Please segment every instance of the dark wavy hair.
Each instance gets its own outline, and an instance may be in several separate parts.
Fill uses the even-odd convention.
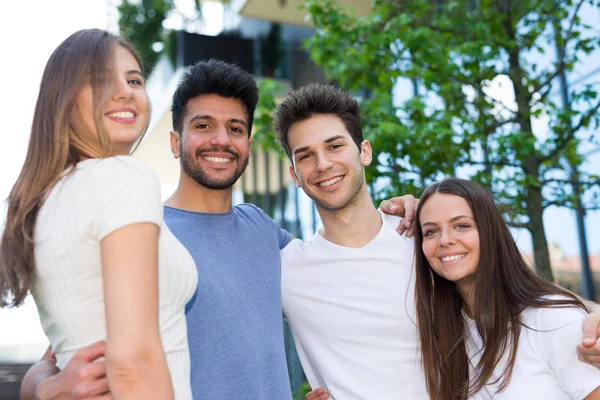
[[[482,389],[485,385],[499,383],[500,390],[504,390],[510,382],[522,327],[521,314],[526,307],[579,307],[585,310],[585,306],[571,293],[542,278],[526,264],[496,204],[494,196],[479,185],[469,181],[455,178],[449,178],[428,187],[423,193],[417,209],[415,243],[416,253],[416,305],[421,344],[422,357],[428,391],[432,400],[463,400]],[[464,341],[465,325],[462,313],[464,302],[454,283],[439,276],[433,271],[422,250],[423,238],[420,215],[424,206],[435,193],[455,195],[465,199],[472,211],[479,236],[480,248],[480,257],[474,279],[474,308],[471,312],[484,344],[480,361],[474,369],[480,373],[470,381],[469,374],[469,364]],[[489,383],[496,366],[506,352],[508,361],[500,377]],[[560,295],[563,299],[549,299],[547,295]]]
[[[248,120],[248,134],[251,134],[254,113],[258,100],[258,89],[255,79],[247,72],[237,65],[227,63],[219,60],[211,59],[212,60],[196,62],[182,77],[172,99],[172,119],[173,129],[181,134],[183,121],[187,104],[191,99],[203,95],[215,94],[223,97],[236,99],[242,102],[246,109]]]
[[[288,156],[292,160],[288,139],[289,128],[294,124],[308,119],[315,115],[331,114],[341,119],[357,147],[361,152],[361,144],[364,140],[361,125],[361,112],[358,102],[347,92],[334,86],[314,83],[293,91],[290,91],[274,113],[273,129],[281,146]]]

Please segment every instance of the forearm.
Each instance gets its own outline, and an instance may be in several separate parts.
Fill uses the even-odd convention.
[[[42,360],[31,367],[27,372],[22,382],[20,398],[22,400],[39,400],[42,396],[38,396],[37,389],[41,382],[57,374],[59,371],[54,362],[46,360]],[[50,384],[47,388],[51,389]],[[53,398],[50,396],[46,398]]]

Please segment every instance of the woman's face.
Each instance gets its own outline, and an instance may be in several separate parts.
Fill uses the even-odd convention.
[[[134,56],[125,48],[118,45],[113,53],[113,61],[106,73],[111,75],[105,79],[111,79],[107,87],[111,92],[102,106],[102,120],[113,146],[114,155],[123,154],[128,154],[133,144],[147,128],[149,119],[149,102],[140,66]],[[80,130],[88,134],[97,135],[94,119],[92,83],[88,82],[79,92],[76,99],[75,112],[72,123],[75,130]],[[98,85],[105,85],[102,81]]]
[[[479,236],[472,211],[465,199],[455,195],[435,193],[426,201],[420,212],[420,227],[423,237],[422,250],[430,265],[437,274],[446,279],[456,283],[459,290],[464,294],[469,292],[472,284],[474,275],[477,269],[480,256],[480,247]]]

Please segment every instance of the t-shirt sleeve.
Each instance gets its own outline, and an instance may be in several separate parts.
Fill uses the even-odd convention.
[[[279,247],[281,251],[283,249],[291,242],[292,238],[291,234],[287,231],[281,228],[279,224],[276,221],[272,220],[272,222],[275,226],[274,227],[278,233]]]
[[[576,352],[576,345],[582,341],[582,322],[586,314],[584,310],[572,307],[555,307],[551,308],[539,308],[532,310],[536,328],[536,336],[540,351],[555,374],[559,387],[572,399],[583,399],[600,385],[600,370],[578,360]]]
[[[94,183],[94,188],[102,192],[94,193],[98,196],[95,213],[90,226],[91,235],[99,241],[112,232],[129,225],[137,223],[153,223],[160,227],[163,219],[163,207],[161,202],[160,181],[154,172],[145,164],[130,157],[114,157],[99,161],[90,177]]]

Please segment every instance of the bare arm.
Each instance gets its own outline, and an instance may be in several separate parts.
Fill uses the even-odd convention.
[[[59,371],[55,364],[56,361],[50,347],[39,362],[29,369],[22,382],[20,400],[68,400],[72,399],[107,400],[112,399],[108,387],[108,383],[106,379],[104,362],[97,359],[104,355],[105,347],[104,342],[98,342],[77,352],[63,370]]]
[[[584,400],[600,400],[600,387],[598,388],[597,388],[591,393],[587,396],[586,396]]]
[[[57,374],[59,371],[55,364],[56,361],[53,355],[51,347],[48,348],[40,361],[35,364],[28,370],[21,383],[21,387],[20,396],[21,400],[36,400],[40,398],[36,396],[36,391],[40,383],[50,377]]]
[[[102,268],[107,329],[106,370],[113,399],[173,399],[173,390],[164,352],[162,347],[159,330],[158,271],[158,248],[159,228],[153,223],[136,223],[117,230],[104,237],[101,242]]]

